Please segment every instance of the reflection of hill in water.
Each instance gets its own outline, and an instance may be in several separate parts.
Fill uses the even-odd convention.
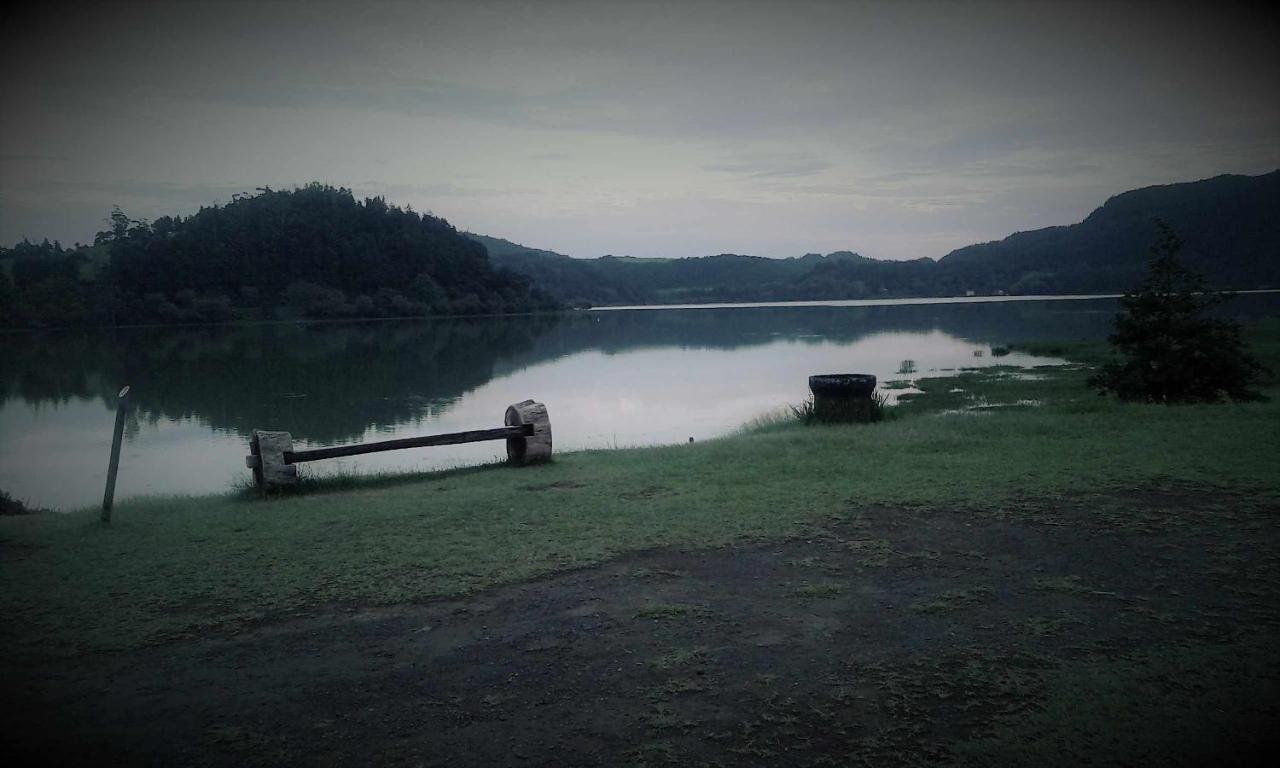
[[[327,442],[356,438],[368,428],[415,421],[447,409],[456,398],[493,378],[495,362],[527,347],[556,320],[552,318],[523,318],[520,322],[475,320],[185,328],[128,329],[99,334],[20,335],[0,338],[0,353],[6,361],[0,379],[7,399],[16,397],[33,404],[65,401],[70,398],[97,398],[111,403],[120,384],[130,382],[141,419],[194,418],[215,428],[245,435],[253,428],[285,428],[304,439]]]
[[[251,428],[286,428],[302,439],[328,443],[357,438],[369,428],[408,423],[448,410],[457,398],[498,376],[589,349],[618,354],[632,349],[669,347],[730,349],[782,340],[852,342],[877,333],[941,331],[979,345],[1038,339],[1098,338],[1106,333],[1116,306],[1112,301],[1022,303],[605,312],[559,316],[333,324],[130,329],[99,333],[0,336],[0,382],[5,400],[20,399],[29,404],[62,403],[71,398],[97,398],[110,403],[119,385],[130,383],[142,418],[194,418],[215,428],[245,435]],[[1240,297],[1235,312],[1247,315],[1277,304],[1275,297]]]
[[[1119,305],[1116,299],[988,302],[837,307],[757,307],[726,309],[634,310],[571,313],[539,338],[531,348],[505,359],[499,370],[504,373],[551,359],[587,350],[599,350],[611,354],[642,348],[672,347],[726,349],[790,340],[802,343],[836,342],[849,344],[878,333],[927,333],[939,331],[979,346],[1017,342],[1101,339],[1109,333]],[[1280,309],[1280,294],[1241,295],[1224,308],[1224,314],[1245,319],[1274,314]]]
[[[540,337],[532,348],[507,360],[502,370],[512,370],[551,358],[593,349],[615,354],[639,348],[668,347],[729,349],[784,340],[851,343],[868,336],[889,332],[925,333],[939,331],[979,344],[1048,339],[1097,338],[1106,335],[1117,304],[1110,299],[1084,302],[1023,302],[871,306],[865,307],[780,307],[701,310],[646,310],[573,313]]]

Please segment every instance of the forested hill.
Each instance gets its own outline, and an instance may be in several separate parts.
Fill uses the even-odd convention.
[[[1155,218],[1165,221],[1186,240],[1181,258],[1191,267],[1206,274],[1217,286],[1235,288],[1280,287],[1280,170],[1259,176],[1226,175],[1195,182],[1142,188],[1113,197],[1078,224],[1017,233],[1002,240],[958,249],[939,260],[940,268],[974,275],[975,287],[984,290],[996,287],[1019,293],[1116,291],[1133,286],[1145,270],[1148,249],[1155,238]]]
[[[851,290],[860,295],[878,295],[878,282],[886,268],[898,275],[920,267],[923,262],[902,263],[871,260],[851,252],[838,252],[827,255],[809,254],[799,258],[776,259],[734,254],[672,259],[661,259],[606,256],[593,259],[577,259],[553,252],[527,247],[502,239],[467,233],[486,246],[494,263],[528,276],[536,286],[562,302],[574,306],[692,302],[789,300],[799,298],[845,298]],[[916,289],[929,292],[932,287],[918,282]],[[857,272],[851,281],[847,273]]]
[[[93,245],[67,249],[56,243],[24,243],[0,251],[0,327],[56,327],[96,324],[209,322],[238,319],[391,317],[519,312],[573,305],[846,299],[1007,293],[1018,294],[1120,292],[1138,283],[1160,218],[1186,239],[1185,259],[1218,287],[1238,289],[1280,287],[1280,170],[1259,177],[1222,176],[1198,182],[1145,188],[1115,196],[1080,223],[1014,234],[1000,241],[961,248],[938,260],[883,261],[845,251],[777,260],[736,254],[674,259],[641,259],[609,256],[582,260],[485,236],[460,233],[442,219],[391,206],[380,197],[357,201],[349,190],[316,184],[289,191],[262,190],[189,215],[142,222],[116,210]]]
[[[1140,189],[1113,197],[1081,223],[1018,233],[1000,241],[961,248],[936,261],[929,259],[902,262],[871,259],[847,252],[782,259],[727,255],[680,259],[615,258],[577,259],[489,237],[469,235],[486,245],[494,262],[521,273],[562,302],[581,305],[731,301],[802,300],[1010,293],[1029,294],[1119,292],[1136,285],[1145,271],[1149,245],[1155,240],[1157,217],[1168,223],[1186,239],[1185,257],[1192,267],[1205,273],[1216,286],[1240,289],[1280,286],[1280,174],[1280,170],[1259,177],[1222,176],[1202,181]]]
[[[238,318],[324,318],[486,314],[554,308],[559,305],[517,273],[493,267],[483,246],[459,234],[446,220],[391,206],[379,197],[358,201],[349,190],[313,184],[290,191],[261,190],[223,205],[204,208],[189,217],[164,217],[148,223],[114,211],[108,229],[98,234],[94,246],[67,250],[57,243],[23,243],[0,253],[0,323],[7,326],[49,327],[90,324],[221,321]]]

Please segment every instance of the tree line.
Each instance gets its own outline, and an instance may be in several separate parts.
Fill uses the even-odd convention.
[[[0,324],[9,327],[53,327],[95,325],[222,322],[237,319],[350,318],[517,313],[557,308],[558,304],[525,277],[491,264],[483,246],[461,235],[446,220],[390,205],[381,197],[357,200],[349,189],[313,183],[293,190],[260,189],[254,194],[237,196],[228,204],[205,207],[189,217],[167,216],[148,222],[114,210],[92,244],[66,248],[59,243],[25,241],[0,251]]]
[[[1144,249],[1157,235],[1155,219],[1167,221],[1185,237],[1184,258],[1215,287],[1256,288],[1280,286],[1280,173],[1252,177],[1230,176],[1137,190],[1115,196],[1078,224],[1017,233],[998,241],[960,248],[938,260],[883,261],[846,251],[784,259],[728,254],[696,258],[642,259],[609,256],[582,260],[485,236],[460,233],[442,219],[389,205],[381,197],[357,201],[349,190],[316,184],[289,191],[260,190],[188,216],[138,221],[116,209],[92,245],[67,249],[56,243],[24,243],[0,251],[0,325],[8,327],[213,322],[244,318],[346,318],[509,313],[573,306],[986,295],[1118,292],[1138,283],[1145,273]]]

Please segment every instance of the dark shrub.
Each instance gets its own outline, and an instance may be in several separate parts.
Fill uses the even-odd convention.
[[[1121,300],[1123,312],[1115,318],[1115,332],[1108,337],[1111,344],[1123,355],[1121,360],[1106,364],[1089,382],[1103,393],[1113,393],[1122,400],[1168,403],[1261,399],[1261,394],[1251,388],[1267,371],[1243,348],[1238,323],[1208,316],[1209,310],[1231,299],[1233,294],[1208,290],[1204,277],[1187,269],[1177,258],[1183,241],[1161,221],[1159,240],[1152,246],[1149,273],[1138,290],[1126,293]]]

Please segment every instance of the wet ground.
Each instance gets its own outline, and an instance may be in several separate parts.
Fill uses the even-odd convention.
[[[1280,631],[1280,505],[1224,492],[1167,490],[1010,505],[996,510],[861,509],[805,538],[702,551],[659,550],[635,554],[602,566],[481,592],[468,598],[390,607],[338,606],[190,641],[48,664],[32,660],[4,665],[6,751],[46,764],[258,765],[297,763],[316,765],[907,765],[988,760],[974,740],[1016,732],[1017,723],[1055,711],[1062,675],[1137,658],[1156,659],[1139,677],[1163,693],[1119,705],[1152,711],[1146,720],[1174,761],[1245,761],[1268,745],[1279,716],[1280,653],[1271,642]],[[1255,670],[1245,682],[1209,668],[1191,687],[1159,659],[1170,648],[1253,652]],[[1197,716],[1195,707],[1238,685],[1260,683],[1264,693],[1236,703],[1227,724]],[[1164,706],[1176,706],[1205,728],[1159,736]],[[1126,764],[1134,754],[1120,732],[1116,752],[1093,752],[1099,764]],[[1064,710],[1084,712],[1103,705],[1085,696]]]

